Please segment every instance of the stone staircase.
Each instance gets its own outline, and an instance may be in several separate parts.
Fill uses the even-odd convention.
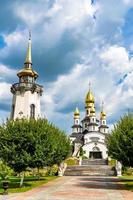
[[[113,176],[115,174],[113,169],[109,166],[106,164],[108,163],[104,161],[106,160],[84,160],[83,159],[82,164],[81,166],[76,165],[78,166],[67,166],[66,170],[64,174],[66,176],[91,176],[95,175],[98,176]]]
[[[83,159],[82,161],[82,165],[107,165],[108,163],[108,161],[104,159],[91,159],[93,160],[89,159]]]

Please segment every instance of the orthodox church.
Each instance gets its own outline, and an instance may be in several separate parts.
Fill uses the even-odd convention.
[[[89,89],[85,99],[85,117],[80,121],[80,113],[77,107],[74,113],[74,123],[72,127],[72,134],[70,135],[70,139],[74,146],[73,152],[73,156],[78,156],[80,148],[82,147],[84,152],[84,156],[88,158],[99,159],[107,159],[108,155],[106,144],[106,137],[108,133],[108,127],[106,123],[106,114],[104,110],[103,104],[102,103],[102,108],[100,114],[100,119],[97,119],[95,109],[95,100],[92,91]]]
[[[25,62],[24,63],[24,67],[19,71],[18,71],[17,75],[19,79],[18,83],[14,83],[11,87],[11,92],[13,95],[10,120],[11,119],[14,120],[16,119],[27,118],[32,118],[36,119],[41,117],[40,100],[40,96],[41,96],[43,91],[43,87],[35,82],[38,77],[38,74],[32,67],[31,45],[31,35],[29,32],[29,38],[28,45]]]

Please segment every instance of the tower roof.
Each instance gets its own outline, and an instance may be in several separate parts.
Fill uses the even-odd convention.
[[[17,73],[18,77],[25,76],[29,75],[30,76],[37,78],[38,77],[38,73],[32,69],[32,63],[31,48],[31,34],[29,31],[28,49],[27,47],[27,50],[26,57],[24,65],[24,68]]]
[[[106,112],[104,110],[104,102],[102,102],[102,106],[100,114],[100,120],[102,120],[106,119]]]
[[[79,115],[80,113],[78,108],[76,107],[74,114],[75,115]]]
[[[80,114],[79,109],[76,107],[74,114],[74,119],[78,119]]]
[[[26,55],[25,64],[32,64],[31,51],[31,44],[32,46],[31,39],[31,32],[29,32],[29,35],[28,46]],[[31,68],[31,65],[27,65],[30,66]]]
[[[90,84],[89,82],[89,90],[86,96],[85,101],[86,105],[88,105],[91,104],[89,105],[94,104],[94,97],[92,91],[91,93]]]

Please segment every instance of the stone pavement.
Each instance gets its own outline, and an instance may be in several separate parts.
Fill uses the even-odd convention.
[[[121,185],[116,177],[86,176],[66,176],[57,179],[44,185],[24,193],[8,195],[9,196],[0,196],[0,200],[133,200],[133,192],[128,191],[124,190],[123,186]]]

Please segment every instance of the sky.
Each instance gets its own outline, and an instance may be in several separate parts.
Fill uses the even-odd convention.
[[[44,92],[41,98],[41,103],[42,115],[46,117],[50,121],[70,134],[73,121],[73,112],[76,106],[79,107],[81,118],[85,116],[85,97],[89,88],[89,82],[91,82],[91,89],[95,97],[95,104],[97,117],[98,119],[101,107],[101,102],[104,101],[104,105],[107,116],[107,122],[111,128],[119,119],[122,115],[128,111],[133,111],[133,20],[133,0],[55,0],[15,0],[13,1],[5,0],[0,2],[0,121],[3,122],[6,118],[10,116],[12,97],[10,90],[11,84],[18,82],[17,71],[23,68],[26,53],[28,38],[28,33],[30,29],[32,33],[32,52],[33,68],[40,74],[37,83],[44,85]]]

